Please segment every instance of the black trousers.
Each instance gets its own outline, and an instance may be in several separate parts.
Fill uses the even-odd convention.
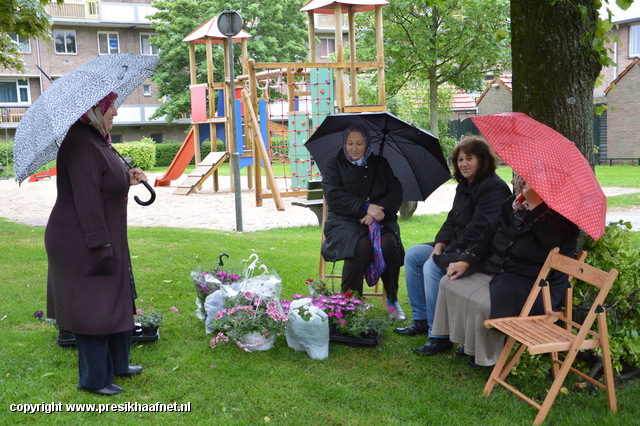
[[[373,258],[373,247],[368,235],[364,235],[358,241],[356,248],[356,255],[350,258],[346,258],[343,265],[341,289],[343,293],[348,290],[355,291],[361,295],[363,291],[364,274]],[[400,251],[400,247],[398,241],[392,232],[383,232],[381,236],[381,247],[386,265],[386,269],[381,276],[387,299],[391,302],[397,301],[398,283],[400,269],[403,260]]]
[[[79,384],[82,386],[93,389],[100,389],[107,386],[113,382],[115,374],[127,373],[129,366],[129,362],[131,339],[132,331],[127,331],[119,333],[106,335],[87,335],[75,334],[76,344],[78,352]]]

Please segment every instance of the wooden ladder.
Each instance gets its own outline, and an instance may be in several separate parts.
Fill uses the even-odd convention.
[[[209,178],[228,157],[229,159],[229,153],[226,151],[222,151],[218,152],[210,152],[195,168],[177,187],[173,194],[180,195],[188,195],[194,193],[196,189],[200,190],[205,180]]]

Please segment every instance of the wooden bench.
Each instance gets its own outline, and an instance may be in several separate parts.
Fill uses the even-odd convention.
[[[323,218],[323,195],[321,183],[321,180],[309,180],[307,187],[307,196],[306,200],[294,201],[291,203],[293,206],[297,206],[309,208],[316,216],[318,220],[318,224],[322,226]]]

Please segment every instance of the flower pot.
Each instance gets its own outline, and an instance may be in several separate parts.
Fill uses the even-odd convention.
[[[156,327],[142,327],[142,335],[150,336],[155,335],[157,335],[158,331],[158,328]]]
[[[339,332],[335,330],[330,330],[329,338],[330,342],[347,344],[352,347],[373,347],[377,345],[382,335],[382,332],[372,332],[356,337],[344,334]]]
[[[266,337],[261,334],[257,332],[252,332],[244,335],[237,340],[237,344],[243,349],[248,352],[259,351],[265,351],[273,348],[275,343],[276,335]]]

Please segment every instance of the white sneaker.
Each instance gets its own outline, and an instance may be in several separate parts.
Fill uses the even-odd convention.
[[[394,311],[389,313],[389,318],[393,319],[395,321],[402,321],[406,320],[406,315],[397,301],[394,305]]]

